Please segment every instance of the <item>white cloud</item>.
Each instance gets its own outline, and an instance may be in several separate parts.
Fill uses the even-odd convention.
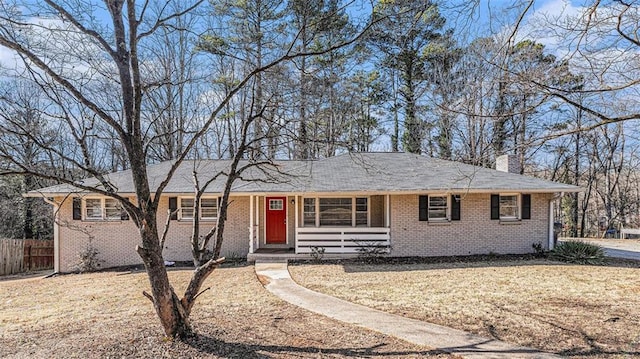
[[[534,11],[533,16],[560,17],[573,16],[581,14],[584,9],[584,7],[573,5],[570,1],[566,0],[551,0],[543,2],[541,6],[535,8]]]
[[[4,47],[0,47],[0,66],[3,70],[7,69],[11,69],[22,68],[22,62],[18,55],[14,51]]]
[[[560,57],[566,54],[566,51],[562,50],[560,44],[564,38],[558,31],[555,25],[573,22],[585,12],[585,7],[573,5],[569,0],[551,0],[538,3],[523,21],[518,32],[518,40],[530,39],[544,45],[548,51]]]

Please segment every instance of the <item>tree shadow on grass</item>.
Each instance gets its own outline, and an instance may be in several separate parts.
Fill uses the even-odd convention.
[[[597,348],[592,348],[584,350],[569,350],[558,352],[558,355],[568,358],[572,357],[583,358],[593,357],[604,358],[610,357],[613,358],[636,358],[640,355],[640,351],[627,351],[623,350],[617,351],[613,351],[605,350]]]
[[[537,314],[529,312],[524,313],[520,312],[516,312],[504,306],[495,306],[500,310],[510,313],[512,315],[521,316],[530,320],[535,320],[539,322],[550,326],[565,333],[569,336],[575,339],[581,339],[586,347],[579,348],[575,347],[562,350],[556,353],[563,357],[592,357],[605,358],[611,356],[612,358],[625,357],[636,357],[640,356],[640,344],[637,344],[628,350],[622,349],[608,349],[604,346],[600,344],[598,338],[592,336],[585,331],[578,328],[574,328],[564,323],[558,322]],[[492,324],[488,330],[494,339],[502,340],[498,332]],[[594,307],[590,310],[595,311],[602,310],[602,308]],[[630,344],[620,344],[620,346],[630,347]],[[620,318],[610,318],[616,321]]]
[[[424,356],[434,356],[440,354],[444,354],[444,352],[436,350],[408,350],[402,351],[394,350],[384,351],[386,344],[383,343],[371,346],[357,347],[345,347],[339,348],[329,347],[307,346],[275,345],[242,343],[240,342],[231,342],[201,334],[197,334],[192,337],[187,339],[185,343],[195,349],[202,353],[213,354],[226,357],[233,357],[250,359],[269,358],[276,354],[284,355],[289,354],[301,355],[308,354],[315,356],[320,355],[341,355],[347,357],[371,358],[376,357],[403,356],[417,357]]]
[[[467,355],[472,354],[486,353],[488,357],[494,357],[498,354],[505,358],[505,355],[516,357],[521,357],[525,355],[530,358],[550,356],[554,354],[561,357],[566,358],[574,357],[583,358],[593,357],[604,358],[611,356],[611,358],[628,357],[637,357],[640,353],[637,351],[629,351],[621,350],[617,351],[611,350],[607,350],[593,346],[590,348],[582,350],[570,349],[554,353],[542,351],[537,349],[530,349],[521,347],[517,347],[503,351],[483,349],[483,345],[491,342],[492,338],[485,342],[477,343],[474,345],[455,347],[443,348],[444,351],[453,354]]]

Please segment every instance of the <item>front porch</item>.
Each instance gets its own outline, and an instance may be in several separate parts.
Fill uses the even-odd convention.
[[[321,196],[283,195],[250,195],[249,216],[249,244],[248,261],[254,261],[259,258],[280,259],[307,259],[314,253],[320,253],[323,258],[340,258],[355,257],[364,250],[370,249],[390,251],[390,195],[346,195]]]

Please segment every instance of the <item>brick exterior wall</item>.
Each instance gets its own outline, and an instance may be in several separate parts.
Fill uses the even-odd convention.
[[[531,219],[512,223],[502,223],[498,220],[490,220],[490,194],[468,194],[462,196],[461,209],[461,220],[439,224],[418,221],[418,195],[390,195],[392,256],[440,256],[497,253],[527,253],[533,251],[532,244],[540,242],[546,249],[548,232],[549,204],[552,194],[531,194]],[[99,252],[103,267],[110,267],[135,264],[140,264],[141,260],[134,249],[140,242],[136,227],[131,220],[103,222],[72,220],[72,201],[68,197],[58,211],[60,271],[71,272],[79,254],[87,245],[90,235],[94,238],[92,244]],[[234,197],[230,205],[222,252],[224,256],[246,256],[249,250],[249,197]],[[171,221],[163,256],[170,261],[191,261],[191,255],[189,242],[192,226],[190,221]],[[288,246],[295,246],[295,206],[290,203],[294,197],[288,196]],[[379,216],[384,213],[384,196],[371,196],[372,223],[385,220]],[[261,246],[264,246],[264,196],[259,199],[259,224],[258,228]],[[168,210],[168,197],[163,197],[160,203],[159,216],[160,227],[165,223]],[[208,231],[213,222],[202,222],[201,233]]]
[[[391,228],[392,256],[442,256],[496,253],[505,254],[528,253],[533,252],[532,244],[541,242],[544,248],[548,248],[548,226],[550,194],[531,194],[531,219],[508,223],[490,219],[490,194],[468,194],[461,197],[461,220],[444,223],[422,222],[418,220],[418,195],[399,195],[391,196]]]
[[[99,251],[99,258],[102,262],[102,268],[143,263],[135,250],[136,246],[141,244],[137,229],[132,221],[84,221],[72,219],[72,198],[67,198],[61,206],[56,220],[60,225],[58,234],[59,244],[60,272],[70,272],[78,261],[78,254],[88,245],[90,236],[94,238],[91,245]],[[249,197],[232,197],[225,229],[225,237],[222,250],[222,256],[246,256],[249,249]],[[192,221],[171,221],[163,255],[167,261],[188,261],[192,260],[190,249],[190,239],[192,228]],[[163,197],[160,203],[158,219],[161,234],[168,212],[168,197]],[[215,222],[210,221],[206,222],[201,222],[200,230],[203,234],[207,232]],[[210,243],[211,249],[214,243]],[[59,197],[58,202],[63,200]]]

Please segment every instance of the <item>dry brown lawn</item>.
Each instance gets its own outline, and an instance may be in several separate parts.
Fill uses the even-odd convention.
[[[464,263],[418,264],[364,264],[350,263],[327,265],[302,265],[289,267],[295,280],[306,287],[381,310],[456,328],[514,343],[579,358],[623,358],[640,357],[640,270],[637,264],[620,261],[609,266],[588,266],[566,265],[542,260]]]
[[[130,274],[113,272],[62,276],[46,279],[24,279],[0,281],[0,358],[83,358],[106,357],[161,358],[344,358],[348,357],[385,358],[401,358],[432,356],[449,357],[378,333],[341,323],[303,310],[285,303],[268,293],[257,280],[252,266],[218,269],[205,283],[212,288],[200,297],[192,315],[192,320],[198,335],[185,343],[171,341],[164,338],[150,302],[140,293],[149,287],[145,273]],[[177,270],[169,273],[175,283],[186,284],[191,270]]]

